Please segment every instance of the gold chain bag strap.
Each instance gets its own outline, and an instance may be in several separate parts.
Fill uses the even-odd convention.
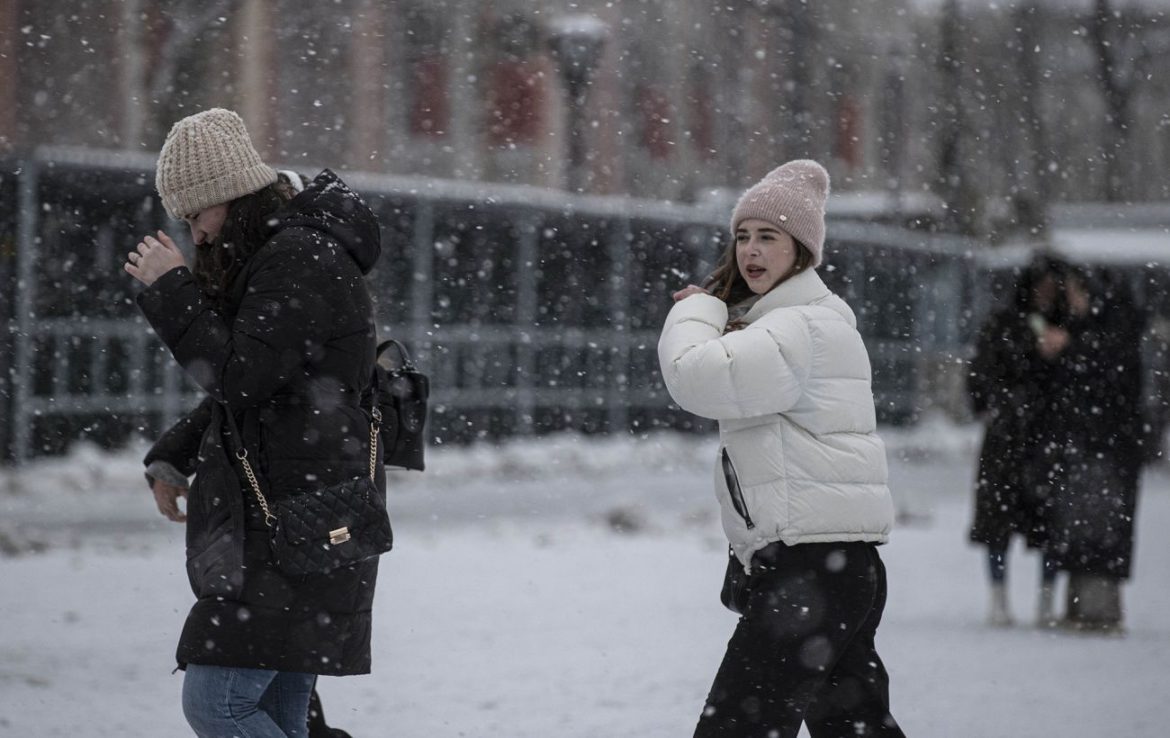
[[[326,573],[379,556],[392,548],[393,534],[383,495],[376,485],[378,442],[381,414],[376,405],[372,408],[369,441],[369,474],[317,489],[277,498],[270,501],[263,491],[251,464],[231,410],[224,404],[223,409],[238,459],[265,518],[270,536],[270,545],[276,566],[284,573],[296,577]]]

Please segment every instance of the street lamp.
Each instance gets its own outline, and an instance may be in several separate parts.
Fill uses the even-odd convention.
[[[816,27],[813,20],[813,8],[807,0],[751,0],[760,13],[773,19],[773,32],[779,35],[781,41],[772,57],[770,73],[783,73],[785,91],[782,103],[787,107],[792,122],[780,128],[784,158],[797,158],[809,155],[813,123],[811,113],[811,81]],[[782,54],[788,56],[781,70],[775,66]]]
[[[582,192],[586,183],[585,118],[585,104],[593,74],[599,62],[608,33],[608,25],[591,15],[575,14],[554,18],[547,28],[549,50],[558,64],[567,95],[569,141],[566,189],[572,192]]]
[[[890,61],[883,83],[883,105],[881,116],[883,165],[887,176],[887,187],[889,191],[889,208],[899,223],[903,218],[903,161],[905,157],[905,127],[906,123],[905,94],[905,76],[909,67],[907,55],[896,46],[887,52],[887,57]]]

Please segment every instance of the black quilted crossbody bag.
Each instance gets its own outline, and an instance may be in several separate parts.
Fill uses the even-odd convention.
[[[374,484],[381,414],[376,405],[372,410],[373,419],[370,425],[370,441],[369,474],[307,492],[270,502],[262,492],[230,409],[225,406],[224,410],[238,460],[264,514],[270,537],[270,545],[278,570],[295,577],[325,573],[379,556],[392,549],[393,533],[383,497]]]

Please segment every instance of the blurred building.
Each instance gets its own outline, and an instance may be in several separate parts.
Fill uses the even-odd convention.
[[[911,31],[873,33],[882,18],[905,13],[905,2],[861,6],[841,0],[819,3],[630,0],[532,3],[515,0],[350,0],[314,4],[287,0],[85,0],[6,0],[0,13],[3,50],[0,59],[0,143],[11,151],[49,144],[156,151],[171,121],[212,104],[239,109],[269,158],[383,172],[560,186],[568,175],[567,135],[574,115],[584,116],[586,191],[688,200],[705,188],[748,184],[780,161],[804,155],[828,160],[844,189],[870,186],[888,158],[881,126],[891,121],[885,65],[872,63],[911,49]],[[568,103],[563,64],[552,51],[556,36],[586,12],[602,36],[589,93],[580,110]]]
[[[943,198],[950,216],[944,226],[991,234],[1003,223],[1028,228],[1051,201],[1105,199],[1170,199],[1170,82],[1156,71],[1170,61],[1170,28],[1164,11],[1129,1],[1107,17],[1113,92],[1125,92],[1124,119],[1118,126],[1092,40],[1091,3],[1015,0],[1003,6],[945,0],[895,0],[879,3],[778,0],[548,0],[332,0],[4,0],[0,5],[0,154],[50,144],[156,152],[173,120],[212,105],[239,109],[270,161],[380,172],[548,186],[662,199],[697,200],[713,189],[737,191],[785,159],[808,156],[828,163],[836,191],[884,194],[895,211],[925,194]],[[572,72],[588,79],[587,93],[572,102],[566,85]],[[574,129],[581,146],[570,149]]]

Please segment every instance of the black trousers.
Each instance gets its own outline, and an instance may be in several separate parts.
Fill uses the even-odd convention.
[[[886,573],[875,545],[867,543],[815,543],[790,546],[774,542],[753,558],[748,607],[730,640],[694,735],[698,738],[728,737],[795,738],[803,721],[813,738],[905,737],[890,714],[888,676],[874,645],[887,594]]]

